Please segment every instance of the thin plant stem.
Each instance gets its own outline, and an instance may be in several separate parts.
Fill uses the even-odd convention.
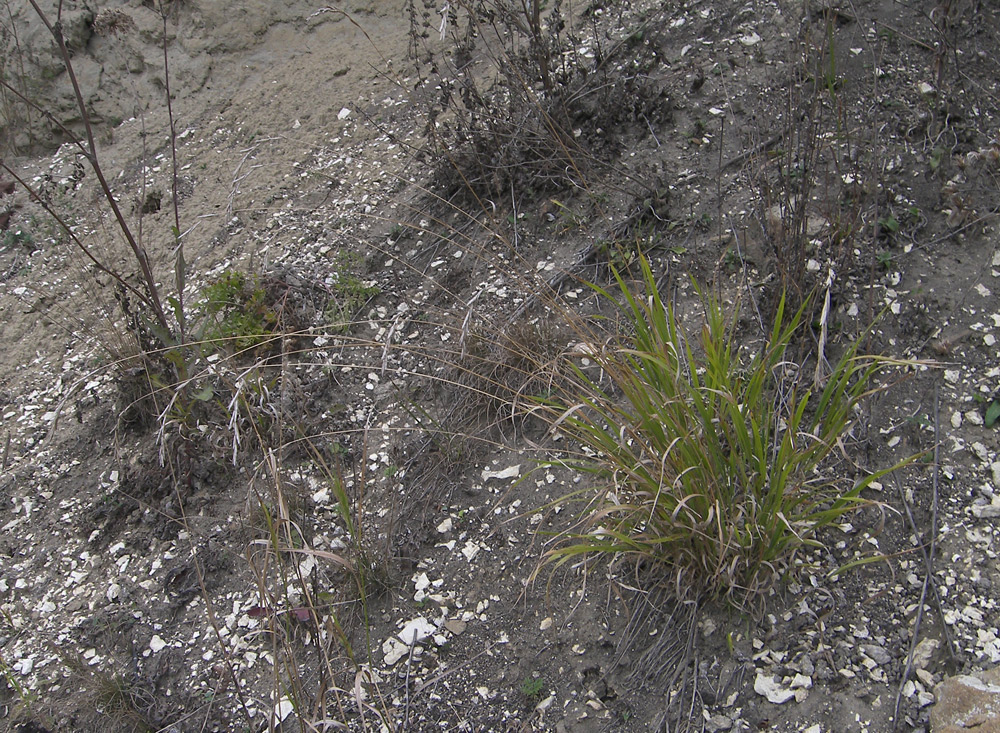
[[[170,333],[170,327],[163,310],[157,286],[149,262],[146,250],[135,237],[126,221],[105,177],[98,156],[89,113],[80,88],[62,30],[61,19],[53,24],[35,0],[28,0],[36,14],[56,41],[71,83],[86,134],[87,149],[86,156],[97,178],[104,195],[127,242],[140,269],[144,285],[148,292],[147,302],[159,326],[166,333]],[[61,18],[61,1],[57,18]]]

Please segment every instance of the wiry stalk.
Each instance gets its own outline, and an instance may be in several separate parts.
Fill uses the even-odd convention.
[[[86,156],[116,219],[118,225],[128,244],[139,267],[143,283],[147,291],[148,297],[146,301],[152,310],[157,324],[164,333],[169,333],[171,329],[164,313],[158,289],[150,267],[146,250],[133,234],[121,211],[102,170],[97,153],[90,117],[75,73],[62,31],[61,19],[53,24],[35,0],[29,0],[34,11],[53,37],[58,47],[70,80],[86,133]]]

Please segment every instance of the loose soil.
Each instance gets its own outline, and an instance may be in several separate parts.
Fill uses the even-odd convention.
[[[488,37],[460,47],[461,12],[441,31],[439,10],[373,0],[323,9],[307,3],[172,3],[166,23],[179,74],[171,80],[188,308],[206,285],[232,270],[256,273],[285,335],[240,355],[212,356],[190,379],[185,423],[161,396],[153,399],[112,287],[23,190],[2,199],[12,213],[0,249],[2,464],[0,499],[0,725],[11,731],[99,730],[834,731],[926,730],[941,679],[1000,663],[996,516],[1000,515],[1000,439],[990,411],[1000,398],[1000,266],[999,11],[994,4],[958,1],[927,11],[919,3],[704,3],[563,6],[566,67],[610,79],[576,108],[569,133],[580,144],[579,171],[536,156],[487,173],[449,131],[462,129],[451,99],[496,77]],[[752,339],[783,285],[797,298],[817,287],[814,323],[825,322],[830,353],[861,337],[867,350],[914,361],[866,404],[844,449],[851,472],[873,471],[939,443],[939,450],[868,492],[878,504],[851,517],[748,614],[720,605],[677,604],[651,570],[597,561],[550,570],[539,560],[582,508],[564,498],[589,480],[557,462],[569,450],[511,400],[543,392],[533,365],[565,359],[576,336],[558,312],[600,314],[586,281],[609,282],[608,261],[626,269],[641,248],[690,323],[698,301],[691,279],[742,305],[740,328]],[[110,105],[98,126],[99,156],[124,211],[142,235],[165,294],[176,294],[169,120],[156,88],[159,16],[139,1],[111,4],[136,18],[137,32],[117,38],[93,36],[78,55]],[[129,272],[130,258],[86,163],[70,143],[18,159],[17,168],[99,257]],[[931,578],[917,547],[935,541]]]

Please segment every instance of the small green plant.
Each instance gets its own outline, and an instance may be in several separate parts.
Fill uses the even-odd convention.
[[[881,228],[893,234],[900,232],[900,223],[891,213],[888,217],[879,218],[878,222]]]
[[[936,147],[928,160],[928,164],[932,172],[937,172],[946,158],[947,150],[941,147]]]
[[[626,270],[635,260],[639,252],[638,247],[626,241],[617,240],[600,240],[597,245],[609,264],[620,270]]]
[[[349,329],[358,311],[370,300],[380,294],[381,290],[378,286],[364,282],[357,273],[362,263],[362,258],[355,253],[344,251],[338,256],[338,266],[337,279],[331,288],[331,296],[324,311],[325,322],[335,331],[345,332]]]
[[[233,270],[229,270],[205,287],[202,293],[200,308],[206,319],[203,338],[214,345],[223,346],[235,351],[242,351],[258,345],[265,341],[277,326],[278,316],[268,301],[266,292],[257,276]]]
[[[894,259],[892,253],[886,250],[881,250],[876,253],[876,260],[883,269],[891,269]]]
[[[16,229],[10,229],[5,232],[3,236],[2,246],[5,248],[13,248],[23,246],[33,250],[34,239],[30,232],[18,228]]]
[[[722,263],[726,272],[731,274],[737,272],[740,268],[742,263],[738,252],[735,247],[728,247],[725,251],[722,258]]]
[[[1000,419],[1000,399],[993,399],[986,408],[985,412],[984,423],[987,428],[991,428],[995,426]]]
[[[889,360],[857,355],[857,342],[848,348],[821,385],[812,384],[790,354],[790,344],[802,324],[805,305],[790,316],[781,300],[767,341],[751,354],[735,341],[735,315],[728,319],[719,300],[705,295],[705,325],[694,339],[681,328],[674,310],[661,300],[649,263],[641,258],[644,292],[638,293],[615,271],[623,302],[603,288],[592,286],[601,297],[616,304],[633,338],[613,337],[605,348],[589,350],[600,372],[570,364],[576,380],[560,401],[549,403],[554,427],[583,446],[578,460],[563,461],[592,476],[597,486],[572,497],[587,503],[580,522],[543,560],[558,565],[586,556],[627,557],[662,570],[682,597],[725,599],[742,608],[750,607],[791,565],[792,556],[799,547],[824,545],[822,531],[839,523],[843,515],[869,503],[860,494],[872,482],[905,462],[851,482],[829,468],[837,449],[847,435],[859,403],[872,389],[872,379]]]
[[[526,697],[532,699],[536,699],[540,697],[545,687],[545,683],[543,678],[539,676],[528,676],[522,681],[520,689],[521,693]]]
[[[587,224],[588,220],[587,216],[574,210],[565,204],[553,198],[549,200],[558,210],[558,220],[559,224],[558,229],[560,233],[571,231],[582,227]]]
[[[21,684],[14,671],[5,661],[2,655],[0,655],[0,675],[12,692],[16,695],[24,709],[29,710],[37,698],[37,694],[32,691]]]

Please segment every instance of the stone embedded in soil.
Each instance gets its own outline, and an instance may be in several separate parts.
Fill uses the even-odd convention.
[[[930,663],[932,656],[941,644],[937,639],[929,638],[925,638],[918,643],[915,648],[913,654],[913,664],[916,669],[926,669]]]
[[[407,622],[398,635],[399,639],[405,643],[415,643],[421,641],[431,635],[436,631],[436,627],[420,615]]]
[[[732,720],[728,716],[717,714],[710,717],[710,719],[705,722],[705,729],[711,733],[717,733],[721,731],[727,731],[731,729],[733,724]]]
[[[1000,495],[995,495],[990,504],[974,505],[970,508],[975,518],[993,518],[1000,517]]]
[[[454,635],[461,635],[465,631],[467,626],[466,622],[459,619],[450,619],[444,623],[444,627]]]
[[[892,662],[892,657],[887,650],[880,646],[873,644],[862,645],[862,651],[875,662],[880,665],[886,665]]]
[[[274,717],[279,723],[284,721],[294,710],[294,706],[290,699],[284,696],[274,707]]]
[[[409,653],[409,646],[400,642],[395,638],[390,638],[385,641],[382,646],[384,664],[388,667],[392,667],[401,659]]]
[[[520,464],[515,464],[504,469],[493,471],[486,469],[482,470],[482,477],[483,481],[494,479],[500,480],[518,477],[520,474]]]
[[[974,675],[959,675],[947,678],[934,690],[938,701],[930,711],[931,729],[936,733],[957,733],[974,730],[978,733],[1000,733],[1000,667]]]
[[[754,684],[754,690],[760,695],[766,697],[769,702],[776,704],[782,704],[795,698],[795,691],[785,687],[775,680],[771,675],[758,671]]]

